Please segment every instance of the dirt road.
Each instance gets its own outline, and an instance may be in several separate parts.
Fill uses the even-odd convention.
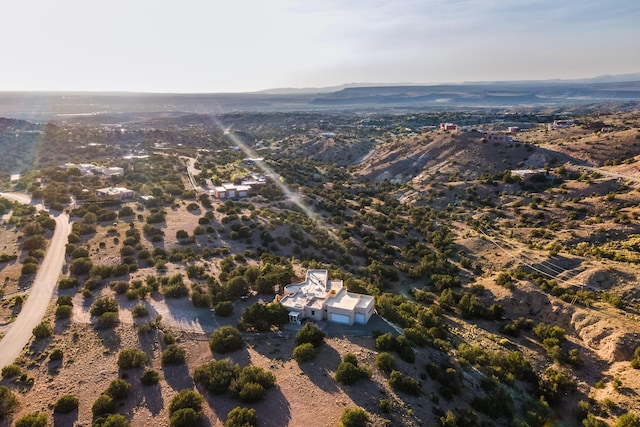
[[[55,215],[51,213],[56,223],[56,228],[45,256],[39,268],[26,302],[17,318],[0,342],[0,368],[12,363],[29,341],[32,335],[32,330],[43,318],[54,291],[64,263],[65,249],[67,238],[71,231],[71,225],[68,214],[62,213]],[[30,204],[31,199],[24,194],[6,193],[0,193],[0,196],[17,201],[21,203]]]

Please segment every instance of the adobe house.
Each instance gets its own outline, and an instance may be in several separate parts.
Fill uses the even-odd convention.
[[[315,321],[326,320],[330,322],[352,325],[357,324],[366,324],[372,315],[374,307],[374,297],[367,295],[348,292],[344,286],[342,280],[328,280],[328,270],[319,270],[309,269],[306,275],[306,279],[303,283],[286,285],[284,289],[284,295],[280,301],[283,306],[289,310],[289,322],[300,324],[302,319],[310,319]]]

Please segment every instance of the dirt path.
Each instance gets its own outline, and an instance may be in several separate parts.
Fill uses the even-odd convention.
[[[65,246],[68,236],[71,232],[71,225],[68,214],[63,213],[53,216],[56,223],[56,228],[42,263],[39,268],[26,302],[17,318],[0,342],[0,368],[12,363],[29,341],[32,335],[32,329],[42,320],[53,293],[64,264]],[[18,201],[22,203],[30,204],[31,200],[28,196],[22,194],[0,193],[0,196]]]

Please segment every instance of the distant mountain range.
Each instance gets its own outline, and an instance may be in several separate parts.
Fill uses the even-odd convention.
[[[8,117],[35,120],[68,120],[73,117],[90,116],[110,117],[117,122],[121,116],[171,114],[220,114],[234,112],[280,112],[349,110],[353,111],[446,110],[472,108],[542,108],[605,103],[619,103],[628,104],[634,109],[640,101],[640,73],[621,75],[605,75],[587,79],[568,80],[470,82],[451,84],[376,84],[354,83],[330,88],[274,89],[251,93],[183,94],[76,92],[0,92],[0,117]]]

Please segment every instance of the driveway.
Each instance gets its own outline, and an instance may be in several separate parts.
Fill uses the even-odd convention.
[[[67,214],[50,212],[56,222],[56,228],[44,258],[39,268],[27,299],[20,313],[0,342],[0,368],[10,364],[17,358],[31,338],[33,328],[41,322],[53,294],[64,264],[65,248],[68,236],[71,232],[71,223]],[[0,193],[0,196],[26,204],[31,204],[31,199],[28,195],[13,193]]]

